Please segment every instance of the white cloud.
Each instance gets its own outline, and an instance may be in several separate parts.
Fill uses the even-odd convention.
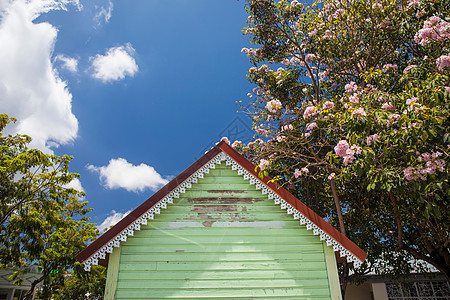
[[[148,189],[155,191],[160,187],[168,182],[168,180],[161,177],[161,175],[156,172],[154,168],[142,163],[136,166],[131,164],[121,157],[116,159],[110,159],[108,166],[97,167],[92,165],[88,165],[87,168],[92,171],[99,173],[101,182],[106,188],[110,189],[125,188],[127,191],[138,192]]]
[[[63,186],[66,188],[71,188],[75,189],[79,191],[84,191],[84,189],[82,185],[80,180],[77,178],[73,178],[71,182]]]
[[[65,55],[60,54],[55,57],[54,62],[59,61],[62,63],[62,67],[67,70],[74,73],[78,71],[78,60],[74,58],[63,56]]]
[[[110,228],[110,227],[115,225],[127,215],[132,211],[130,210],[124,213],[117,212],[113,210],[111,212],[111,215],[106,218],[98,227],[98,228],[101,234],[102,233]]]
[[[125,76],[133,76],[138,71],[138,67],[135,60],[132,56],[135,51],[129,43],[124,46],[114,47],[107,50],[106,55],[102,55],[98,54],[93,58],[91,56],[93,70],[92,77],[100,80],[105,83],[108,82],[120,80],[125,78]]]
[[[113,4],[110,0],[107,7],[103,6],[100,7],[98,12],[94,17],[95,22],[99,25],[103,22],[108,23],[112,15],[113,5]],[[98,9],[97,5],[96,8]]]
[[[55,0],[17,0],[15,1],[2,1],[0,12],[0,45],[4,45],[0,49],[0,111],[15,117],[19,120],[15,125],[9,127],[9,133],[20,133],[29,135],[34,139],[30,147],[36,147],[47,152],[53,152],[50,148],[73,141],[77,135],[78,122],[71,108],[72,94],[68,91],[66,82],[62,81],[54,70],[51,59],[57,36],[57,28],[46,22],[37,23],[36,18],[43,13],[53,10],[67,9],[66,5],[73,4],[80,8],[79,1],[63,0],[59,1]]]

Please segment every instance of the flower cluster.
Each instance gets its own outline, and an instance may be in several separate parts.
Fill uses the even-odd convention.
[[[300,169],[295,169],[294,175],[296,179],[297,178],[301,176],[305,175],[309,173],[309,169],[306,167],[304,167],[299,170]]]
[[[312,131],[313,129],[318,127],[317,123],[315,122],[310,122],[312,123],[308,123],[306,127],[306,131]]]
[[[335,106],[335,104],[334,103],[330,101],[326,101],[323,105],[323,109],[325,110],[329,109],[333,109]]]
[[[362,117],[368,116],[367,115],[365,111],[362,107],[361,107],[357,109],[352,112],[351,116],[352,118],[356,117],[359,121]]]
[[[413,97],[406,100],[406,104],[409,105],[408,109],[409,111],[413,111],[417,113],[422,110],[422,106],[418,103],[418,99],[417,97]]]
[[[308,106],[305,110],[303,116],[304,119],[310,118],[311,117],[319,113],[319,112],[315,106]]]
[[[390,69],[395,70],[399,69],[397,68],[399,67],[395,64],[387,64],[383,66],[383,70],[385,71],[389,71]]]
[[[409,167],[405,168],[403,172],[405,177],[409,181],[421,179],[419,180],[426,180],[427,174],[431,175],[435,174],[436,170],[441,171],[439,172],[444,172],[445,160],[439,158],[443,154],[439,151],[431,154],[429,153],[423,153],[416,159],[420,162],[425,163],[424,165],[420,165],[416,167]]]
[[[354,145],[350,146],[346,140],[342,140],[338,142],[338,143],[334,148],[335,151],[337,155],[343,158],[344,158],[344,164],[345,166],[352,163],[355,159],[355,154],[360,154],[362,150],[360,146]]]
[[[289,125],[285,125],[281,126],[281,132],[289,130],[293,130],[294,128],[292,124],[287,124]]]
[[[358,87],[355,82],[351,81],[353,82],[349,82],[351,83],[345,85],[345,87],[344,87],[346,92],[353,92],[357,90],[358,88]]]
[[[227,144],[230,145],[230,142],[228,138],[227,137],[223,137],[222,136],[221,141],[223,141]]]
[[[267,101],[266,108],[267,110],[272,113],[276,113],[278,110],[282,108],[282,105],[280,101],[276,99],[275,99],[268,102]]]
[[[450,53],[447,55],[443,55],[439,57],[436,61],[436,64],[439,71],[443,71],[444,68],[449,68],[450,66]],[[449,26],[450,28],[450,25]]]
[[[235,140],[231,146],[233,148],[235,148],[242,144],[242,142],[237,140],[236,141]]]
[[[372,134],[374,135],[369,135],[366,140],[367,145],[369,145],[369,147],[372,143],[373,142],[379,138],[381,137],[377,134]]]
[[[431,16],[428,20],[424,22],[424,27],[418,31],[414,38],[415,41],[423,46],[428,44],[433,41],[440,41],[450,38],[450,23],[440,19],[438,16]]]
[[[261,158],[259,166],[261,170],[264,170],[268,165],[269,167],[270,162],[268,160],[262,159]]]
[[[382,105],[382,109],[383,108],[387,110],[395,110],[395,108],[392,104],[391,102],[386,102]]]
[[[412,69],[417,67],[417,65],[413,64],[408,66],[404,69],[403,73],[405,74]]]

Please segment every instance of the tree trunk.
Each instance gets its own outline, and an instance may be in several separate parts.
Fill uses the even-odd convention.
[[[334,177],[330,180],[333,196],[334,202],[336,207],[339,224],[341,233],[345,236],[347,236],[346,234],[344,221],[340,204],[337,192],[337,190]]]
[[[26,300],[31,300],[36,286],[45,279],[48,274],[46,273],[44,273],[41,277],[33,281],[30,288],[26,294],[25,295],[23,299]]]
[[[345,236],[346,236],[345,224],[344,221],[340,204],[334,177],[330,180],[333,196],[334,202],[336,207],[339,223],[341,233]],[[346,288],[347,286],[349,274],[349,268],[347,263],[346,260],[343,264],[343,271],[341,275],[340,273],[340,285],[341,289],[342,299],[345,299]]]

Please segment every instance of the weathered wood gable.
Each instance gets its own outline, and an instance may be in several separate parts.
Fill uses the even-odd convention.
[[[198,299],[202,298],[215,299],[255,299],[271,297],[286,299],[331,299],[325,251],[323,242],[303,225],[301,225],[254,186],[250,185],[229,166],[222,163],[194,185],[152,220],[121,245],[118,260],[109,264],[118,264],[115,299]],[[334,264],[329,268],[337,268]]]
[[[77,256],[80,262],[84,263],[86,271],[90,269],[90,265],[109,261],[107,285],[105,299],[257,299],[261,298],[278,299],[341,299],[336,267],[335,252],[352,263],[361,263],[366,257],[365,253],[288,192],[274,183],[267,177],[260,180],[254,170],[254,166],[230,147],[222,142],[142,204]]]

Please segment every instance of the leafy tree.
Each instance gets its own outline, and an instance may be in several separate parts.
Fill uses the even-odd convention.
[[[417,267],[411,264],[412,258],[419,259],[431,264],[450,278],[449,225],[449,196],[448,171],[449,161],[450,51],[450,4],[445,1],[421,0],[385,0],[365,1],[327,0],[308,5],[293,1],[252,0],[247,3],[249,25],[243,31],[256,48],[242,48],[254,65],[249,71],[247,78],[256,85],[253,91],[248,112],[253,119],[258,138],[247,145],[234,145],[258,165],[262,173],[269,173],[320,214],[339,226],[341,231],[369,253],[368,261],[350,276],[348,265],[344,265],[341,273],[343,286],[350,279],[373,270],[382,273],[398,274]]]
[[[69,273],[69,275],[65,277],[61,288],[54,297],[55,300],[64,300],[68,299],[77,300],[81,300],[86,299],[86,294],[89,293],[93,297],[102,297],[104,293],[106,281],[106,268],[102,266],[92,266],[91,272],[86,272],[79,264],[78,268],[75,268],[73,272]]]
[[[0,263],[2,267],[22,267],[20,271],[14,273],[13,278],[17,284],[21,283],[21,275],[26,269],[26,264],[39,264],[41,272],[41,277],[33,282],[30,290],[27,294],[26,299],[30,298],[36,285],[43,281],[43,294],[49,294],[55,281],[61,278],[64,271],[72,267],[75,262],[75,255],[85,247],[85,243],[89,241],[97,235],[97,231],[94,225],[87,222],[89,218],[83,216],[92,209],[85,207],[88,202],[79,202],[85,194],[67,186],[78,175],[69,171],[70,157],[45,154],[39,150],[26,148],[31,138],[24,135],[6,136],[0,133]],[[0,114],[0,130],[2,133],[7,124],[15,120],[4,114]]]

